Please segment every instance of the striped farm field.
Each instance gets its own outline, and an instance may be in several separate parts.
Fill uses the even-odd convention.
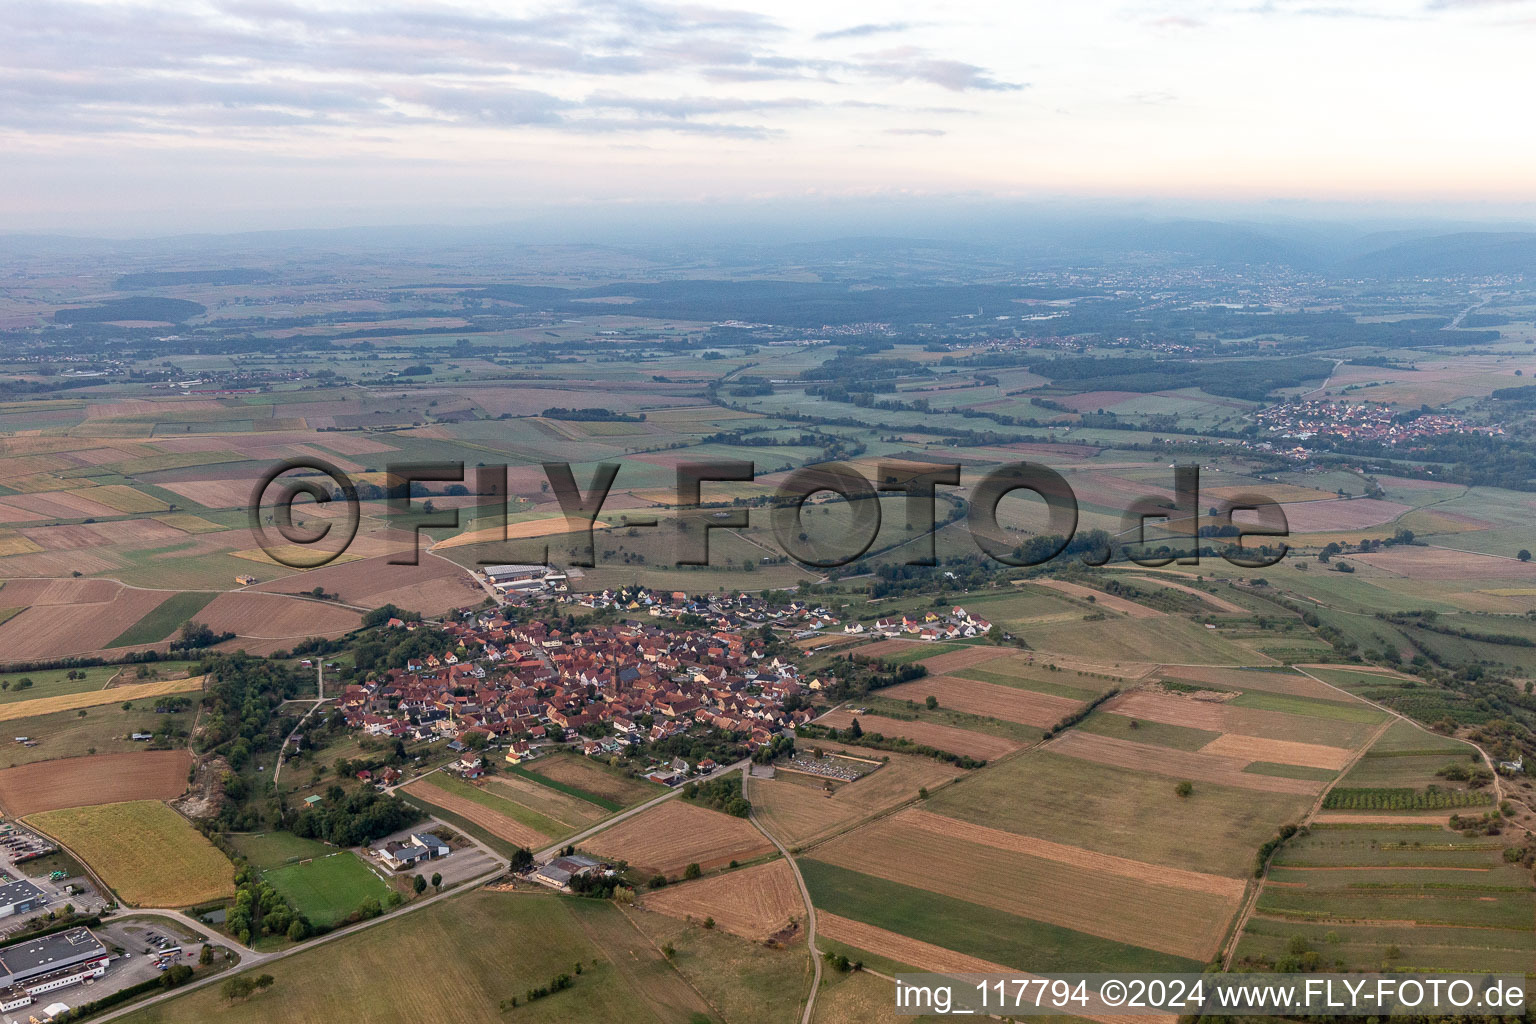
[[[582,848],[602,856],[626,860],[643,875],[662,874],[672,878],[679,876],[690,863],[698,863],[705,871],[726,866],[732,860],[747,862],[774,850],[766,838],[748,821],[693,804],[679,798],[670,800],[623,821],[582,843]]]
[[[1272,792],[1201,782],[1189,798],[1178,798],[1170,778],[1060,755],[1038,748],[986,767],[933,794],[926,807],[933,812],[979,825],[1118,856],[1134,852],[1138,861],[1235,878],[1249,878],[1255,851],[1284,824],[1298,821],[1314,799],[1311,795]],[[1001,814],[1000,808],[1018,807],[1017,811]]]
[[[727,932],[757,941],[765,939],[789,925],[791,919],[803,920],[806,912],[791,868],[782,858],[776,860],[647,893],[641,903],[643,908],[677,918],[691,918],[701,921],[712,917],[718,927]]]
[[[197,676],[183,679],[117,686],[106,689],[0,704],[0,721],[81,709],[201,690],[204,676]]]
[[[1289,698],[1304,706],[1321,709],[1324,713],[1316,716],[1236,704],[1235,700],[1256,695],[1246,694],[1230,700],[1210,700],[1175,694],[1137,691],[1120,695],[1104,705],[1105,709],[1129,717],[1226,733],[1337,747],[1357,747],[1365,742],[1385,715],[1365,705],[1355,707]],[[1352,714],[1350,718],[1331,717],[1328,712],[1342,708]]]
[[[852,870],[816,859],[802,859],[799,867],[818,909],[896,932],[973,957],[990,959],[1012,969],[1043,973],[1059,971],[1199,971],[1200,961],[1141,947],[1010,913],[991,904],[978,904]],[[993,889],[1008,888],[994,878]]]
[[[1096,873],[1217,897],[1235,906],[1246,892],[1246,883],[1241,880],[1174,867],[1163,866],[1049,841],[942,816],[917,808],[908,808],[893,817],[909,829],[959,838],[1000,849],[1082,867]]]
[[[1016,722],[1042,728],[1049,727],[1080,708],[1083,702],[1067,698],[953,676],[932,676],[882,689],[880,695],[889,699],[912,700],[922,704],[929,695],[936,697],[941,706],[981,716]]]
[[[856,717],[865,733],[877,733],[889,737],[900,737],[941,750],[984,760],[990,760],[1021,748],[1022,744],[1011,739],[928,722],[905,720],[870,714],[854,716],[850,711],[840,709],[822,717],[817,723],[840,729],[847,728]]]
[[[501,839],[521,847],[536,848],[544,845],[552,836],[523,823],[483,802],[436,785],[431,778],[405,786],[403,792],[431,805],[435,805],[463,818]]]
[[[0,806],[12,817],[21,817],[40,812],[71,807],[142,800],[172,800],[184,793],[193,757],[187,750],[166,750],[96,755],[38,762],[0,770]]]
[[[1131,770],[1154,773],[1171,779],[1210,782],[1240,788],[1292,794],[1316,794],[1324,788],[1322,782],[1249,773],[1242,771],[1250,759],[1239,759],[1133,742],[1071,729],[1060,735],[1045,748],[1053,753]]]
[[[234,865],[184,818],[162,802],[145,800],[47,811],[24,818],[27,824],[57,839],[93,869],[128,904],[141,906],[182,907],[233,896]]]
[[[1006,974],[1018,976],[1020,971],[981,958],[967,955],[882,928],[836,914],[819,912],[817,918],[818,937],[879,957],[896,967],[911,967],[919,970],[955,974]],[[1103,1015],[1086,1014],[1084,1018],[1110,1024],[1173,1024],[1178,1019],[1172,1015]],[[818,999],[818,1015],[822,1003]]]
[[[1238,905],[1227,882],[1219,880],[1216,894],[1105,872],[1060,857],[1041,857],[1007,846],[980,842],[933,827],[916,827],[902,814],[880,820],[816,847],[813,857],[838,866],[1089,935],[1202,961],[1212,958]],[[931,815],[923,824],[933,826],[946,820]]]

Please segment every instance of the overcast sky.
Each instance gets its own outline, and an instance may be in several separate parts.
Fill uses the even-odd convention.
[[[1536,135],[1528,127],[1536,76],[1536,0],[1263,0],[1199,3],[1032,0],[964,5],[861,0],[734,7],[618,1],[558,5],[396,2],[350,5],[272,0],[77,2],[0,1],[0,231],[138,232],[461,221],[573,204],[640,208],[653,203],[721,204],[856,197],[1289,199],[1519,205],[1536,199]]]

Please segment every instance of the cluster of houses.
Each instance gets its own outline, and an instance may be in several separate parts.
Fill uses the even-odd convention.
[[[690,595],[683,591],[660,592],[637,586],[573,596],[570,602],[596,609],[611,609],[680,622],[696,617],[719,629],[739,631],[756,630],[765,627],[792,631],[796,637],[810,636],[839,625],[840,621],[824,607],[810,601],[794,599],[783,605],[771,605],[760,596],[745,593]]]
[[[921,615],[904,615],[898,618],[882,618],[876,621],[870,631],[886,637],[913,636],[920,640],[933,642],[977,637],[985,635],[992,627],[992,622],[972,615],[963,608],[955,606],[947,616],[931,611]],[[864,632],[863,627],[855,624],[845,628],[845,633]]]
[[[598,626],[569,632],[545,621],[513,621],[502,607],[444,627],[454,646],[345,689],[336,700],[349,725],[373,737],[412,741],[447,739],[452,750],[467,753],[460,763],[461,773],[472,777],[484,767],[475,750],[506,747],[505,759],[513,765],[536,756],[543,745],[569,739],[590,756],[617,753],[701,726],[736,733],[752,750],[812,717],[808,709],[785,710],[786,701],[806,690],[795,664],[767,652],[764,640],[713,624],[703,628],[666,629],[643,621]],[[382,787],[393,783],[387,768],[364,779]]]

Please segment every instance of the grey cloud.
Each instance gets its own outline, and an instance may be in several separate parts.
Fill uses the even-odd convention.
[[[813,38],[823,41],[851,38],[863,38],[880,34],[897,33],[907,31],[915,27],[914,23],[904,22],[870,23],[856,25],[840,29],[819,33]]]

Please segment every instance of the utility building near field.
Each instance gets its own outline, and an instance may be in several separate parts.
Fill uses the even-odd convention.
[[[0,885],[0,919],[32,910],[46,903],[46,894],[37,886],[28,880],[23,879]]]

